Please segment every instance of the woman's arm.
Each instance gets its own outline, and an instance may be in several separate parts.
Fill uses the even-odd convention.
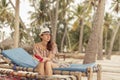
[[[45,62],[51,59],[44,57],[41,56],[39,50],[41,49],[39,47],[35,45],[33,49],[33,51],[35,58],[37,58],[39,62]]]
[[[43,58],[40,54],[38,50],[39,49],[35,44],[33,49],[34,57],[38,59],[39,62],[42,62],[43,60]]]
[[[37,54],[34,54],[34,55],[39,61],[40,62],[44,61],[42,60],[44,59]]]
[[[51,59],[55,58],[55,56],[58,52],[58,49],[56,43],[53,44],[53,49],[54,50],[50,51],[50,53],[48,57]]]

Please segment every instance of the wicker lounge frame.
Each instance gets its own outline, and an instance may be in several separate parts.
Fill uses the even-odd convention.
[[[23,67],[17,66],[13,64],[11,60],[2,55],[0,55],[0,57],[3,61],[0,62],[0,68],[9,69],[13,70],[14,71],[10,71],[0,70],[0,74],[7,74],[16,76],[27,77],[31,78],[42,79],[43,77],[43,76],[36,74],[28,73],[24,73],[24,74],[17,72],[20,71],[25,71],[30,72],[37,73],[36,69],[35,68]],[[97,66],[93,68],[94,67],[88,67],[90,66],[87,67],[85,72],[79,71],[75,71],[61,70],[53,70],[53,74],[68,75],[74,75],[75,76],[77,80],[81,80],[81,77],[87,77],[87,80],[93,80],[93,74],[96,73],[97,75],[97,80],[101,80],[101,65],[97,64]],[[45,79],[47,76],[44,76]],[[57,80],[61,80],[59,79],[54,79]],[[72,77],[71,80],[73,80]],[[54,80],[53,78],[52,80]]]

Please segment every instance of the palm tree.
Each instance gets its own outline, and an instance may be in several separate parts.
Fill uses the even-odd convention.
[[[120,32],[119,35],[119,40],[118,38],[119,42],[119,53],[120,51]]]
[[[24,28],[22,30],[26,31],[25,35],[26,35],[29,36],[25,38],[27,39],[28,38],[31,42],[32,45],[34,42],[33,38],[30,34],[30,30],[27,29],[25,25],[20,16],[19,17],[21,28]],[[9,2],[15,11],[15,7],[11,0],[9,0]],[[24,35],[19,37],[24,37],[22,36],[26,37]]]
[[[108,39],[109,35],[108,37],[109,32],[108,34],[109,29],[112,24],[110,23],[112,23],[112,19],[113,19],[112,15],[108,13],[106,13],[104,19],[105,23],[104,21],[104,31],[103,40],[104,40],[103,44],[105,52],[105,55],[108,49],[108,42],[109,40]]]
[[[15,13],[15,31],[14,36],[15,34],[14,39],[14,46],[16,49],[19,45],[19,0],[16,0],[16,4]]]
[[[53,37],[52,37],[55,42],[56,40],[56,33],[57,27],[58,15],[59,1],[59,0],[50,1],[48,0],[43,0],[37,1],[39,0],[30,1],[33,3],[33,7],[34,7],[36,11],[32,13],[31,19],[35,20],[31,23],[31,26],[39,26],[43,24],[47,24],[46,23],[50,25],[51,27]],[[39,5],[34,5],[37,4]]]
[[[87,21],[91,19],[90,15],[91,17],[92,8],[95,8],[96,6],[96,1],[90,0],[85,0],[83,3],[78,5],[76,10],[74,11],[76,12],[73,12],[76,17],[77,15],[78,19],[77,18],[73,26],[73,27],[77,27],[80,26],[79,30],[80,28],[79,36],[79,40],[78,51],[81,52],[82,52],[83,46],[83,36],[84,32],[82,31],[85,29],[84,26],[87,25],[91,26],[87,23],[90,23]]]
[[[93,22],[92,25],[93,23],[91,33],[88,43],[88,44],[86,48],[86,52],[84,60],[83,64],[84,62],[84,64],[88,63],[95,62],[96,58],[96,54],[101,50],[99,48],[103,47],[101,46],[103,44],[100,42],[102,42],[101,38],[102,40],[102,29],[104,16],[105,2],[105,0],[98,0],[98,4],[96,12],[93,18]],[[100,45],[98,44],[102,44]]]
[[[12,26],[13,25],[12,21],[14,20],[13,14],[11,10],[8,5],[10,3],[5,1],[7,0],[1,0],[0,3],[0,24],[1,28],[3,26],[10,26],[8,25]]]
[[[112,7],[113,7],[113,11],[117,13],[119,13],[120,9],[120,0],[113,0]]]
[[[45,0],[39,0],[41,1],[35,0],[30,0],[31,4],[32,2],[32,7],[36,10],[34,12],[30,11],[29,13],[31,14],[31,17],[30,17],[32,21],[31,24],[32,28],[33,27],[39,26],[46,22],[50,22],[50,19],[48,14],[49,12],[48,13],[49,5],[48,4],[50,3],[46,3],[49,1]]]
[[[62,53],[64,51],[64,47],[63,44],[64,46],[64,41],[67,37],[67,32],[68,28],[67,25],[67,21],[65,19],[64,24],[64,31],[63,36],[61,42],[61,48],[60,49]],[[65,43],[65,45],[66,45],[66,44]]]
[[[78,24],[80,26],[80,32],[79,32],[79,46],[78,46],[78,50],[79,52],[82,52],[82,42],[83,42],[83,29],[84,29],[84,25],[83,24],[85,24],[83,23],[84,22],[84,19],[85,17],[83,17],[83,12],[85,8],[79,5],[78,5],[78,7],[76,11],[77,11],[77,13],[78,15],[77,16],[78,16],[78,19],[77,19],[78,20]],[[85,15],[84,16],[85,16]]]
[[[57,42],[56,41],[56,37],[57,27],[58,16],[59,12],[58,14],[59,4],[59,0],[56,0],[56,5],[54,6],[55,10],[54,8],[52,13],[49,14],[51,14],[50,17],[50,18],[52,29],[53,41]]]
[[[11,25],[12,27],[14,25],[13,22],[14,21],[13,12],[9,6],[8,7],[9,4],[10,3],[5,0],[1,0],[0,3],[0,28],[9,27],[12,29]],[[4,47],[5,46],[1,44],[3,43],[5,39],[4,40],[5,36],[5,32],[1,32],[4,34],[2,35],[1,33],[2,38],[2,42],[0,43],[0,47]],[[7,43],[6,42],[7,46],[11,46]]]
[[[74,0],[68,0],[70,1],[66,0],[63,0],[59,2],[59,9],[60,13],[59,11],[58,21],[59,21],[58,25],[62,25],[63,25],[63,29],[64,31],[62,35],[60,47],[60,50],[62,53],[64,46],[67,46],[67,42],[68,42],[69,46],[70,44],[69,40],[70,41],[68,34],[68,28],[69,22],[71,19],[71,17],[66,14],[69,13],[70,8],[69,4]],[[62,26],[58,26],[60,27]],[[68,41],[66,41],[67,39]],[[70,46],[68,47],[70,48]]]
[[[111,59],[111,55],[113,47],[113,46],[115,39],[116,36],[119,30],[120,25],[120,21],[118,21],[117,26],[114,31],[113,34],[112,38],[111,39],[110,46],[108,50],[108,54],[107,59]]]
[[[115,38],[119,29],[120,24],[119,24],[118,24],[116,29],[115,30],[111,39],[110,46],[108,50],[108,54],[107,59],[111,59],[111,53],[112,51]],[[119,7],[120,1],[118,0],[113,0],[113,5],[112,3],[113,9],[113,11],[117,13],[118,14],[120,10],[120,5]],[[117,22],[119,23],[119,21]]]

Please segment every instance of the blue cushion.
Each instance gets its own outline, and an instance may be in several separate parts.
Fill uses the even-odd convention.
[[[34,59],[33,58],[30,54],[23,49],[21,48],[13,48],[15,49],[3,50],[2,53],[3,55],[11,60],[11,61],[19,66],[24,67],[29,67],[33,68],[37,66],[38,63],[39,62]]]
[[[39,61],[35,61],[37,60],[33,59],[31,55],[28,54],[30,53],[27,53],[24,49],[20,48],[13,48],[15,49],[11,49],[2,51],[2,53],[5,57],[9,58],[12,62],[22,67],[28,67],[35,68],[37,66],[38,62]],[[91,63],[89,64],[70,64],[70,66],[66,68],[55,68],[52,70],[56,70],[69,71],[75,71],[86,72],[88,67],[92,67],[92,69],[95,65],[95,63]]]
[[[91,63],[89,64],[71,64],[70,67],[64,68],[55,68],[52,70],[56,70],[69,71],[75,71],[86,72],[88,67],[89,67],[93,68],[95,65],[95,63]]]

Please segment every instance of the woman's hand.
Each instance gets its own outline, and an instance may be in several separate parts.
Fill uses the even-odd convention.
[[[50,53],[48,57],[51,59],[55,57],[55,55],[51,53],[51,55]]]
[[[52,59],[44,57],[42,62],[50,61]]]

